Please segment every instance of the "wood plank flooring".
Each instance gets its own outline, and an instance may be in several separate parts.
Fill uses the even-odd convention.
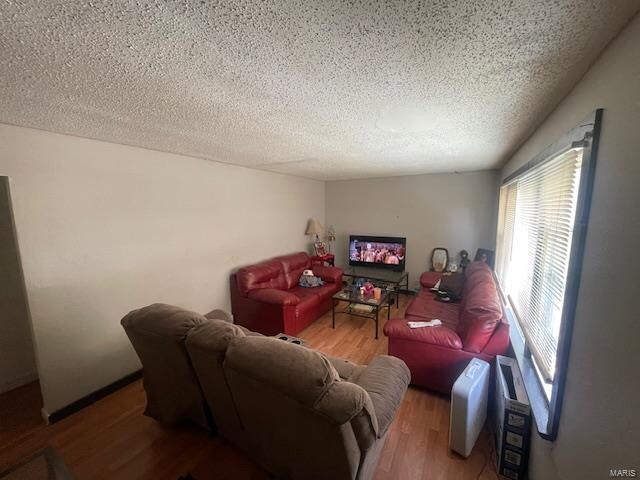
[[[44,425],[40,418],[39,386],[34,383],[0,396],[0,472],[46,446],[55,448],[79,480],[134,479],[176,480],[180,476],[190,472],[197,480],[268,479],[268,475],[237,449],[222,439],[211,437],[194,427],[167,428],[142,415],[145,399],[141,381],[137,381],[73,415],[50,426]],[[465,459],[448,451],[449,399],[411,386],[390,430],[375,476],[376,480],[451,479],[497,479],[489,434],[484,430],[469,459]],[[331,315],[330,311],[300,334],[312,347],[328,354],[366,364],[373,356],[387,353],[387,339],[382,335],[383,319],[380,325],[380,340],[374,340],[374,323],[370,320],[344,315],[336,316],[336,330],[331,328]],[[405,301],[403,296],[399,309],[393,309],[392,316],[403,313]]]

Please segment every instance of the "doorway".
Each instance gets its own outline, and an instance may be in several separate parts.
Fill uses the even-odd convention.
[[[20,419],[16,417],[16,412],[20,412],[19,417],[23,415],[36,415],[31,421],[41,422],[40,411],[42,401],[38,378],[30,316],[12,205],[9,177],[0,176],[0,410],[0,438],[4,434],[3,430]],[[33,412],[29,411],[28,404],[33,406]]]

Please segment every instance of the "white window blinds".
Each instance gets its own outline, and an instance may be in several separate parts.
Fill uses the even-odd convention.
[[[546,381],[552,381],[555,370],[556,356],[572,240],[582,160],[582,149],[573,149],[535,167],[501,188],[497,238],[497,255],[496,272],[503,288],[510,300],[537,366]]]

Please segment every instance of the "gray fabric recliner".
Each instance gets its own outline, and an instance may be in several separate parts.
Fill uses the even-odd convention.
[[[184,342],[191,329],[208,321],[207,317],[175,306],[160,303],[156,303],[129,313],[121,320],[121,324],[130,340],[143,366],[143,382],[147,397],[146,415],[166,424],[174,424],[186,421],[190,421],[210,430],[216,430],[212,421],[198,381],[185,347]],[[215,310],[207,315],[208,317],[226,319],[226,312]]]
[[[405,363],[395,357],[381,356],[374,358],[368,366],[360,366],[338,358],[328,357],[314,350],[252,332],[227,320],[212,319],[173,307],[156,305],[130,313],[122,322],[143,363],[148,402],[147,414],[165,423],[174,423],[177,418],[190,418],[198,423],[197,418],[206,418],[203,395],[221,435],[238,446],[278,478],[305,479],[369,479],[373,476],[386,435],[408,386],[410,375]],[[158,331],[169,338],[158,339]],[[155,330],[152,326],[156,319],[160,323]]]
[[[338,358],[328,357],[312,349],[257,334],[238,326],[212,320],[191,330],[186,341],[186,346],[222,436],[232,441],[278,478],[305,479],[367,479],[372,477],[389,427],[407,389],[410,378],[408,369],[402,360],[387,356],[376,357],[368,366],[360,366]]]

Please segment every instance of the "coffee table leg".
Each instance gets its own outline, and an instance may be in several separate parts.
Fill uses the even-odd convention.
[[[396,308],[399,309],[399,306],[400,284],[398,284],[398,288],[396,292]],[[408,272],[406,276],[406,281],[405,286],[406,290],[404,291],[408,292],[409,288],[409,277]]]
[[[375,318],[375,338],[377,341],[378,337],[378,332],[379,314],[379,308],[381,307],[377,306],[375,310],[376,313]]]
[[[332,303],[332,328],[336,329],[335,328],[335,310],[336,302],[335,299]]]

